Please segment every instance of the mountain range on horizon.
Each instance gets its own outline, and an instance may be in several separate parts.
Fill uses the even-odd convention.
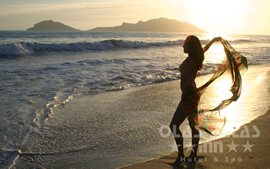
[[[129,23],[123,22],[121,26],[107,27],[98,27],[93,29],[87,30],[90,31],[98,31],[103,32],[107,31],[126,32],[169,32],[190,33],[208,33],[208,32],[197,27],[196,26],[186,22],[182,22],[172,19],[162,18],[158,18],[160,19],[152,19],[144,22],[140,21],[134,24],[133,23]],[[46,20],[38,23],[33,26],[35,27],[28,28],[27,31],[81,31],[78,29],[76,29],[66,25],[60,22],[55,22],[51,20]]]
[[[186,22],[182,22],[172,19],[162,18],[158,18],[160,19],[152,19],[145,22],[141,21],[140,21],[135,24],[123,22],[121,26],[109,27],[99,27],[89,30],[90,31],[115,31],[134,32],[171,32],[200,33],[208,33],[208,32],[197,27],[196,26]]]

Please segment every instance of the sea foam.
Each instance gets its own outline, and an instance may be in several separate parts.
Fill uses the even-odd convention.
[[[0,56],[11,56],[30,55],[39,52],[49,52],[51,51],[56,52],[67,51],[71,51],[71,52],[92,50],[94,51],[115,50],[128,49],[153,47],[172,46],[180,45],[183,44],[183,40],[172,41],[162,42],[151,42],[153,43],[139,41],[135,41],[117,40],[111,39],[113,40],[107,40],[95,42],[87,42],[65,43],[50,43],[26,42],[8,43],[1,45],[0,46]]]

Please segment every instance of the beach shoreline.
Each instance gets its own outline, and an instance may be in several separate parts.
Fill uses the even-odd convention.
[[[200,144],[198,152],[199,161],[195,163],[191,163],[186,160],[188,159],[183,159],[184,162],[179,166],[171,166],[177,156],[177,152],[175,151],[165,155],[163,155],[158,158],[153,159],[143,162],[133,164],[126,166],[120,168],[123,169],[151,168],[229,168],[266,168],[270,167],[270,163],[267,158],[270,154],[268,150],[267,143],[269,139],[269,133],[268,135],[270,125],[268,124],[268,120],[270,117],[270,111],[269,102],[265,107],[265,112],[249,122],[244,124],[233,133],[225,137],[220,138],[207,141]],[[253,81],[248,81],[249,85],[249,89],[256,86],[254,79],[257,82],[259,78],[265,77],[261,82],[268,91],[267,95],[270,93],[269,82],[270,71],[270,67],[269,63],[264,65],[253,65],[249,67],[250,74],[246,75]],[[190,152],[189,147],[186,147],[184,151],[187,157]],[[243,96],[245,101],[249,98]],[[260,92],[261,88],[257,90]]]
[[[162,135],[170,131],[168,126],[181,98],[179,74],[178,65],[187,57],[183,52],[182,46],[188,34],[176,33],[154,33],[148,34],[141,32],[123,33],[110,32],[99,34],[88,32],[40,32],[4,31],[1,40],[2,47],[0,67],[1,87],[1,125],[0,138],[1,148],[0,157],[2,162],[0,168],[26,168],[117,168],[153,159],[171,153],[174,149],[174,140],[172,134]],[[270,38],[266,34],[261,36],[233,34],[235,35],[225,35],[233,47],[247,58],[251,70],[257,71],[251,79],[257,79],[256,75],[263,75],[261,71],[268,70],[270,66],[260,65],[270,63],[269,56],[269,47]],[[235,131],[242,125],[259,116],[266,110],[265,105],[269,104],[263,95],[268,93],[265,88],[261,88],[264,84],[257,85],[259,92],[253,91],[252,84],[246,87],[255,93],[250,100],[250,95],[243,93],[235,104],[238,110],[242,112],[248,111],[244,120],[236,118],[236,125],[225,125],[231,127],[227,131]],[[196,83],[198,87],[207,80],[217,70],[225,56],[221,43],[216,43],[206,52],[203,70],[198,73]],[[205,46],[212,38],[213,34],[195,34]],[[201,141],[206,142],[217,138],[202,134]],[[187,119],[182,126],[181,130],[189,133]],[[185,139],[184,144],[187,148],[190,144],[190,139]],[[264,76],[259,76],[258,82]],[[249,75],[249,71],[244,75]]]
[[[32,147],[31,153],[36,152],[45,154],[50,151],[52,155],[31,155],[32,161],[29,161],[29,155],[21,155],[16,161],[16,166],[24,166],[24,168],[120,168],[125,166],[138,168],[171,168],[170,164],[175,158],[175,152],[172,152],[173,139],[171,135],[165,138],[161,136],[160,131],[161,127],[168,125],[179,102],[181,97],[181,93],[178,79],[174,81],[132,88],[125,90],[94,95],[78,97],[62,106],[53,109],[53,116],[50,120],[46,121],[46,128],[41,132],[51,134],[46,137],[31,137],[36,142],[47,142],[38,146],[43,146],[52,145],[52,150],[43,151],[47,147]],[[252,66],[243,78],[244,84],[251,84],[246,86],[248,90],[252,93],[254,86],[263,86],[266,88],[258,88],[259,92],[253,95],[254,98],[265,98],[258,94],[268,94],[267,88],[269,88],[269,66],[262,65],[260,66]],[[240,105],[243,103],[247,108],[250,103],[256,104],[255,100],[249,100],[250,95],[244,92],[239,99]],[[207,156],[207,164],[203,161],[196,164],[196,168],[200,165],[205,165],[220,164],[212,162],[213,158],[207,154],[199,153],[198,156]],[[230,148],[225,144],[232,144],[229,142],[222,141],[224,153],[218,153],[221,157],[217,157],[221,163],[226,152]],[[198,77],[198,84],[208,80],[211,74]],[[241,143],[238,138],[234,143],[239,145],[239,152],[244,150],[243,144],[247,143]],[[77,147],[75,144],[82,145],[81,140],[75,138],[82,138],[88,142],[84,146]],[[228,158],[238,158],[238,156],[232,156],[235,151],[231,151]],[[75,139],[74,144],[69,142],[72,133]],[[256,138],[248,140],[250,144],[256,143]],[[188,122],[184,120],[183,127],[188,127]],[[259,125],[258,128],[261,132],[259,139],[264,135]],[[259,112],[260,108],[249,112],[250,113]],[[27,154],[29,150],[22,150],[22,154]],[[254,80],[258,81],[257,85],[250,83]],[[248,129],[256,133],[251,125]],[[268,109],[269,102],[262,107],[267,106],[265,110]],[[205,139],[201,137],[201,141],[207,141],[209,138]],[[214,144],[216,139],[208,140]],[[253,156],[253,147],[259,147],[255,145],[251,148]],[[56,142],[58,147],[54,150]],[[243,154],[247,156],[248,150]],[[210,153],[210,155],[216,155],[217,153]],[[205,149],[202,145],[202,153]],[[102,117],[103,121],[98,120]],[[48,163],[45,166],[44,161]],[[80,136],[75,134],[81,133]],[[96,129],[90,131],[88,129]],[[260,102],[263,100],[256,100]],[[225,138],[230,140],[232,138]]]

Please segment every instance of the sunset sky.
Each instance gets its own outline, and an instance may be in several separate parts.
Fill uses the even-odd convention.
[[[0,30],[24,30],[43,20],[52,20],[57,22],[61,22],[74,28],[82,30],[88,30],[97,27],[102,27],[117,26],[123,24],[121,22],[136,23],[140,20],[145,21],[152,19],[163,17],[193,24],[198,27],[212,33],[248,34],[255,34],[270,35],[270,1],[268,0],[208,0],[131,0],[45,0],[0,0]]]

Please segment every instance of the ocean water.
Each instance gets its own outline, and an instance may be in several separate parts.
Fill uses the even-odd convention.
[[[97,32],[37,32],[15,31],[0,31],[0,117],[0,167],[5,168],[49,168],[56,167],[55,163],[60,161],[69,162],[73,160],[74,167],[79,165],[81,161],[89,161],[88,166],[95,168],[115,168],[135,162],[131,157],[127,159],[125,152],[135,152],[138,162],[140,154],[145,154],[149,157],[157,155],[141,151],[146,144],[137,144],[135,148],[130,147],[128,143],[134,136],[138,143],[145,141],[151,131],[159,128],[164,121],[149,122],[147,127],[142,123],[136,123],[129,117],[123,116],[115,110],[113,116],[103,115],[99,112],[106,109],[102,105],[102,101],[108,103],[107,98],[98,98],[105,94],[117,95],[122,91],[165,82],[179,80],[180,76],[178,69],[179,64],[186,58],[182,48],[185,39],[188,34],[172,33]],[[233,47],[243,55],[247,57],[249,65],[270,64],[270,36],[258,35],[231,35],[195,34],[205,46],[214,36],[221,36],[229,41]],[[215,72],[225,55],[220,43],[215,43],[206,54],[204,68],[198,75],[206,75]],[[143,117],[145,112],[136,115],[136,119],[145,122],[147,116]],[[113,131],[106,125],[110,120],[114,122]],[[133,136],[122,134],[127,130],[131,130]],[[118,121],[127,124],[131,123],[135,126],[122,126]],[[74,110],[74,105],[81,105],[79,110]],[[127,160],[121,163],[116,160],[120,158]],[[153,116],[156,116],[155,112],[147,112]],[[148,145],[155,143],[148,139]],[[92,111],[84,114],[91,107]],[[70,112],[81,112],[75,115]],[[63,135],[59,131],[67,131]],[[98,99],[101,104],[96,104]],[[111,141],[110,137],[116,138]],[[108,164],[103,164],[105,160]]]

